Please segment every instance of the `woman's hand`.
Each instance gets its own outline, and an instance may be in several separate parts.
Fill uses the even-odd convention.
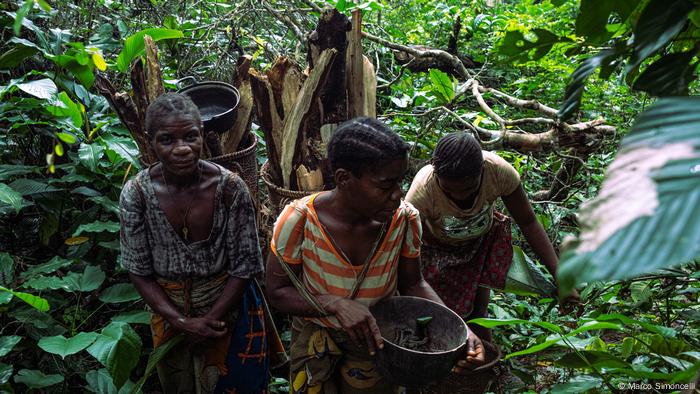
[[[330,303],[326,306],[326,310],[334,315],[339,321],[344,331],[347,332],[351,339],[358,344],[366,343],[370,354],[374,355],[377,349],[383,349],[383,340],[375,319],[367,307],[360,303],[349,299],[341,298]]]
[[[471,370],[485,363],[485,351],[481,339],[470,330],[467,342],[467,354],[465,360],[459,360],[453,370],[456,373],[460,373],[464,370],[467,369]]]
[[[225,322],[205,317],[191,318],[185,317],[181,317],[172,323],[174,328],[184,333],[189,337],[191,342],[200,342],[209,338],[219,338],[226,334],[227,330]]]

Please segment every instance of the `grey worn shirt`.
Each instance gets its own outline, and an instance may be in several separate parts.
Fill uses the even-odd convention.
[[[186,244],[178,235],[162,210],[154,190],[148,168],[142,170],[124,186],[120,196],[121,244],[121,265],[131,273],[142,276],[155,275],[168,279],[175,280],[187,277],[206,277],[226,271],[232,276],[242,278],[249,278],[264,271],[258,240],[253,202],[244,181],[237,175],[219,166],[220,170],[220,179],[215,193],[214,216],[212,229],[208,239]],[[232,201],[228,207],[225,201]]]

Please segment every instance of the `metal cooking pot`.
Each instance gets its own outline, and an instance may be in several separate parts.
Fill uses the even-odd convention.
[[[218,81],[209,81],[199,82],[192,76],[188,76],[177,81],[178,92],[187,95],[199,109],[205,134],[212,130],[221,133],[230,129],[236,121],[236,109],[240,101],[240,93],[235,87],[227,83]],[[182,87],[184,81],[191,81],[190,85]]]

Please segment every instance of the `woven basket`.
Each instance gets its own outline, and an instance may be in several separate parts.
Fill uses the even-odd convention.
[[[501,351],[497,346],[490,342],[483,341],[486,363],[483,365],[471,371],[465,371],[459,374],[451,373],[445,380],[438,384],[420,391],[421,394],[472,394],[483,393],[487,391],[497,377],[494,367],[501,358]]]
[[[279,211],[289,202],[315,193],[315,191],[297,191],[289,190],[274,184],[269,173],[270,164],[266,161],[261,168],[261,176],[269,191],[269,197],[273,205],[273,208]]]
[[[258,140],[257,136],[250,131],[246,139],[253,142],[246,148],[233,153],[223,155],[211,158],[209,160],[222,166],[233,172],[238,173],[247,185],[254,201],[257,201],[258,189],[258,169],[257,164],[256,151]]]

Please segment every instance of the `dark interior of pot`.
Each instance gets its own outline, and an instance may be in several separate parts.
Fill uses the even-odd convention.
[[[233,111],[238,104],[239,98],[237,94],[233,91],[213,84],[202,83],[187,89],[183,89],[182,93],[189,96],[199,109],[203,123],[215,117],[221,116],[229,111]]]

